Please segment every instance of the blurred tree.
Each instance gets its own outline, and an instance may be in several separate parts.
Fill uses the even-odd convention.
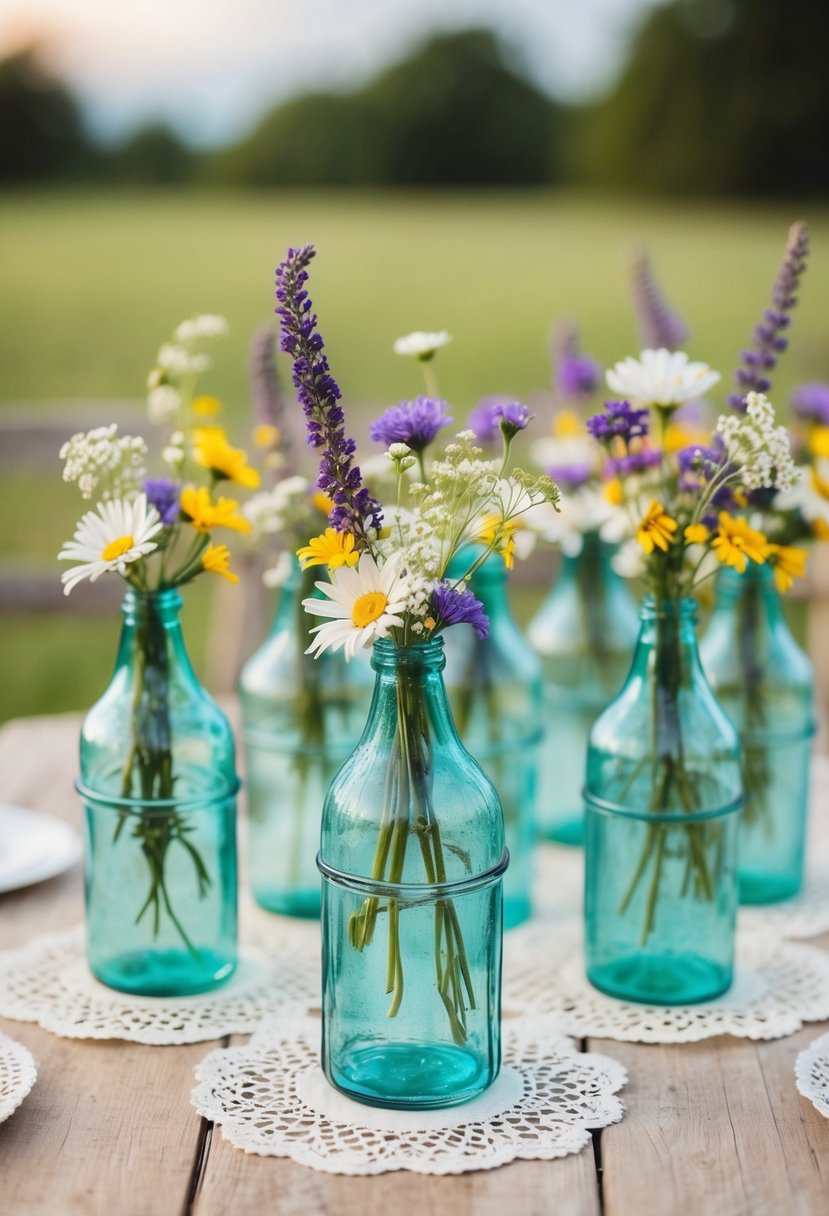
[[[28,47],[0,61],[0,182],[9,183],[86,176],[95,165],[97,156],[85,133],[78,106],[67,89],[50,75],[41,62],[36,47]]]
[[[584,113],[574,128],[570,164],[577,176],[590,183],[691,194],[829,194],[829,157],[825,154],[829,125],[829,74],[826,69],[826,49],[829,44],[829,5],[810,0],[676,0],[671,6],[655,11],[643,26],[618,85],[607,98]]]
[[[291,101],[272,112],[244,142],[214,158],[213,174],[227,180],[258,185],[330,184],[409,185],[535,184],[550,181],[557,159],[555,151],[558,111],[554,103],[519,74],[492,32],[471,30],[434,38],[360,90],[347,94],[314,94]]]
[[[118,180],[131,184],[162,185],[183,183],[192,178],[197,157],[169,126],[162,123],[154,123],[136,131],[109,154],[108,174]]]

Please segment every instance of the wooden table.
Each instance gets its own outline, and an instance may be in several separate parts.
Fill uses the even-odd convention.
[[[1,1028],[29,1047],[38,1063],[39,1081],[18,1111],[0,1129],[0,1213],[4,1216],[312,1216],[542,1216],[823,1216],[829,1213],[829,1125],[796,1090],[792,1073],[796,1054],[827,1027],[813,1024],[792,1037],[768,1044],[721,1038],[693,1045],[649,1046],[590,1040],[582,1046],[606,1052],[627,1065],[631,1080],[622,1095],[627,1108],[624,1122],[594,1135],[592,1148],[554,1163],[526,1162],[457,1177],[431,1178],[400,1172],[362,1180],[317,1173],[286,1160],[257,1158],[232,1148],[189,1105],[196,1064],[219,1042],[180,1047],[152,1047],[117,1041],[69,1041],[29,1024],[5,1022]],[[0,799],[80,821],[73,788],[79,720],[74,715],[14,721],[0,730]],[[60,878],[0,899],[0,948],[23,944],[35,933],[68,926],[82,916],[81,867]]]

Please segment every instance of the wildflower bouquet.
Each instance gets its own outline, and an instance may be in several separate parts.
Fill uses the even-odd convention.
[[[192,837],[192,826],[175,804],[190,793],[185,768],[193,769],[194,759],[177,738],[173,719],[187,698],[186,682],[171,648],[171,607],[180,603],[175,593],[206,571],[235,584],[228,547],[219,539],[223,533],[248,534],[252,529],[236,498],[222,492],[225,486],[256,487],[260,476],[243,451],[232,446],[217,419],[219,400],[198,393],[199,380],[211,365],[210,346],[227,331],[223,317],[204,315],[183,322],[161,348],[148,383],[149,420],[166,430],[160,452],[165,476],[149,475],[147,443],[141,438],[118,434],[115,424],[72,437],[61,449],[65,481],[77,483],[84,499],[97,501],[95,508],[84,514],[58,558],[73,564],[61,575],[66,595],[83,580],[118,574],[129,588],[125,611],[133,629],[130,646],[122,639],[119,667],[107,695],[117,701],[119,716],[129,695],[126,741],[107,739],[100,720],[84,744],[86,765],[81,784],[94,795],[105,793],[122,806],[115,819],[115,843],[128,826],[146,862],[150,886],[143,904],[136,911],[136,924],[148,916],[157,939],[165,914],[188,950],[195,952],[190,936],[176,912],[167,877],[173,854],[189,857],[200,896],[205,896],[214,879]]]
[[[318,486],[332,501],[328,528],[299,552],[328,564],[332,581],[315,584],[320,596],[305,599],[306,611],[323,620],[312,629],[311,654],[342,650],[349,659],[361,648],[386,639],[402,650],[425,646],[450,626],[467,622],[482,636],[489,627],[481,603],[466,586],[471,575],[493,552],[512,564],[521,517],[543,501],[555,505],[559,494],[550,477],[508,471],[512,439],[530,421],[527,408],[504,409],[499,421],[503,449],[499,459],[486,459],[471,430],[462,431],[431,461],[426,451],[450,420],[445,401],[428,395],[393,406],[372,426],[373,438],[387,446],[387,459],[394,472],[395,497],[384,505],[370,492],[354,462],[355,444],[346,434],[339,389],[330,372],[306,287],[313,246],[290,250],[277,272],[277,309],[281,322],[281,348],[293,359],[293,381],[307,421],[309,445],[321,452]],[[437,803],[432,770],[433,724],[421,685],[404,670],[397,684],[397,704],[371,878],[374,883],[446,882],[448,861],[441,833],[441,816],[451,809]],[[434,958],[436,980],[456,1044],[466,1039],[466,1009],[475,1003],[459,920],[451,900],[435,905]],[[404,974],[398,900],[371,894],[348,920],[348,942],[358,953],[370,949],[379,914],[387,915],[389,1016],[397,1015],[402,1003]],[[413,335],[406,343],[414,356],[428,364],[445,335]],[[448,567],[461,552],[467,557],[462,573],[447,577]],[[453,866],[464,859],[452,853]]]

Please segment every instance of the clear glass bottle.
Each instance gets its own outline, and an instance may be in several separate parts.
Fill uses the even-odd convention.
[[[628,679],[618,695],[598,718],[590,733],[586,779],[585,900],[587,974],[594,986],[620,999],[662,1004],[683,1004],[711,999],[725,991],[732,982],[737,895],[737,835],[742,796],[739,740],[708,684],[699,659],[695,626],[697,609],[693,600],[655,602],[649,597],[642,608],[640,633]]]
[[[500,1001],[502,925],[502,876],[507,863],[502,811],[492,783],[461,744],[454,727],[443,681],[443,638],[400,648],[388,639],[376,642],[371,660],[377,677],[369,718],[362,739],[333,781],[324,806],[319,863],[323,878],[322,932],[323,954],[322,1064],[329,1082],[353,1098],[371,1104],[402,1109],[452,1106],[476,1096],[494,1080],[500,1068]]]
[[[507,572],[501,557],[493,554],[473,575],[469,586],[482,603],[489,620],[489,635],[482,641],[468,625],[452,627],[445,634],[446,662],[445,678],[456,728],[463,742],[493,782],[502,802],[510,864],[504,879],[504,928],[512,928],[530,917],[538,785],[539,747],[542,736],[542,679],[540,662],[521,634],[511,614],[507,593]],[[463,575],[467,562],[449,574],[449,578]]]
[[[182,599],[172,588],[144,595],[129,589],[123,604],[124,621],[115,670],[108,689],[85,717],[81,734],[79,792],[85,807],[85,866],[87,954],[92,973],[111,988],[144,995],[181,995],[213,989],[231,976],[237,962],[236,775],[233,733],[224,714],[198,683],[186,652],[179,617]]]
[[[552,589],[528,627],[528,638],[543,664],[545,741],[542,745],[537,818],[541,835],[561,843],[580,846],[584,837],[583,790],[588,734],[595,720],[622,685],[639,630],[638,609],[626,583],[610,566],[615,547],[602,542],[597,533],[584,533],[582,551],[577,557],[562,555],[560,570]]]
[[[348,665],[341,654],[325,653],[318,658],[305,654],[315,621],[303,609],[302,600],[314,594],[314,584],[321,576],[315,567],[301,573],[297,562],[282,589],[270,635],[244,666],[239,681],[247,775],[249,879],[256,902],[271,912],[301,917],[320,916],[320,879],[316,864],[323,800],[333,777],[353,749],[363,729],[370,701],[372,676],[367,663],[356,659]]]
[[[794,896],[802,886],[809,796],[809,774],[812,740],[815,730],[814,703],[814,678],[811,663],[796,642],[786,624],[771,567],[750,563],[744,575],[732,570],[721,570],[717,580],[717,602],[700,645],[702,664],[720,702],[737,729],[741,739],[746,802],[741,821],[739,874],[741,902],[755,904],[771,903]]]

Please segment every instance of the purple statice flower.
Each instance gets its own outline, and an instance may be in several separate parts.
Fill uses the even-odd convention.
[[[598,442],[608,444],[616,438],[621,438],[627,446],[632,439],[646,436],[648,432],[648,409],[635,409],[626,401],[605,402],[605,412],[594,416],[587,420],[587,429]]]
[[[660,465],[662,458],[661,451],[645,448],[639,451],[629,453],[624,456],[607,460],[607,470],[613,476],[624,477],[642,474]]]
[[[336,530],[350,533],[365,543],[367,526],[378,530],[382,523],[382,507],[363,485],[359,468],[351,462],[356,449],[355,441],[345,435],[340,389],[331,375],[322,337],[317,328],[317,317],[312,311],[312,303],[304,286],[309,278],[307,268],[317,251],[312,244],[291,249],[276,271],[276,313],[280,316],[280,349],[293,358],[293,382],[306,419],[309,446],[323,449],[317,485],[334,500],[335,505],[330,515],[330,523]]]
[[[555,376],[555,386],[557,397],[563,402],[582,402],[597,392],[602,382],[603,374],[601,365],[591,356],[581,353],[579,346],[579,329],[573,322],[566,321],[559,324],[553,334],[551,350]]]
[[[715,472],[723,464],[724,452],[719,448],[692,444],[680,449],[677,456],[680,489],[684,491],[696,491],[712,478]]]
[[[452,418],[447,414],[447,404],[443,399],[419,396],[414,401],[403,401],[388,409],[369,426],[371,439],[387,447],[394,443],[405,443],[414,451],[420,453],[432,442],[441,428],[452,422]]]
[[[169,479],[161,477],[159,478],[146,478],[143,487],[149,504],[156,508],[163,524],[168,526],[174,523],[179,515],[180,485]]]
[[[750,392],[767,393],[771,386],[770,375],[776,365],[779,354],[786,350],[788,342],[782,333],[790,326],[791,313],[797,302],[797,290],[800,279],[805,270],[809,247],[809,232],[806,224],[800,220],[790,228],[784,256],[772,292],[772,307],[765,310],[763,318],[754,328],[751,349],[741,351],[741,362],[734,374],[734,380],[740,391],[730,395],[728,400],[733,409],[745,411],[745,396]]]
[[[648,251],[642,248],[635,254],[632,265],[631,282],[634,308],[638,325],[641,348],[655,350],[662,349],[679,350],[690,335],[689,327],[681,316],[668,303],[654,275]]]
[[[489,634],[489,621],[481,602],[470,590],[460,590],[444,580],[436,585],[431,594],[432,612],[439,625],[450,625],[467,623],[472,626],[479,639],[484,640]]]
[[[792,394],[791,403],[794,413],[802,420],[819,424],[825,426],[829,426],[829,384],[823,383],[812,383],[798,386]]]
[[[527,426],[534,416],[526,405],[509,397],[496,395],[482,398],[470,414],[468,420],[468,425],[482,443],[494,446],[505,432],[509,440]]]

